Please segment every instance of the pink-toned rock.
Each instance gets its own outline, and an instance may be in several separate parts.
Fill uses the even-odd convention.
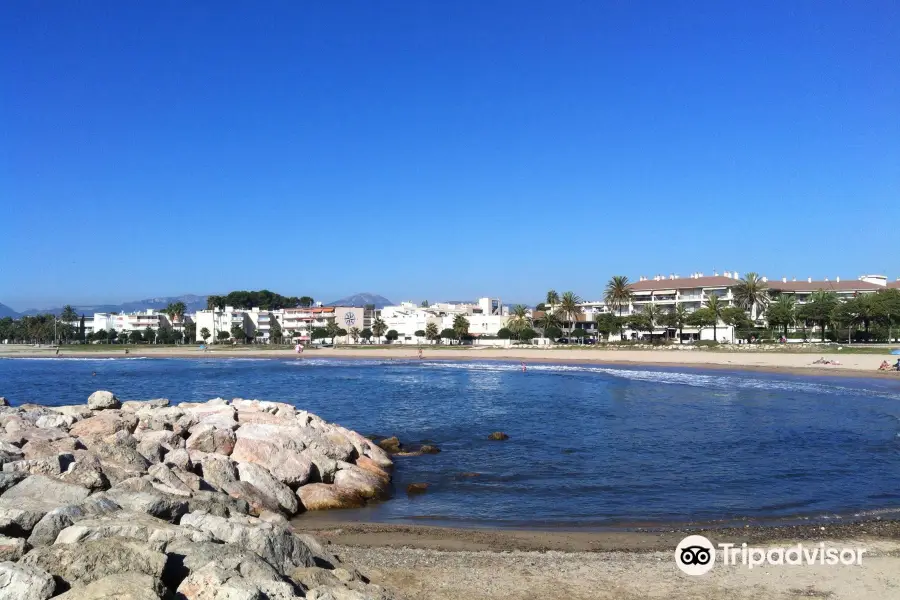
[[[334,484],[314,483],[299,487],[297,493],[304,508],[309,511],[345,508],[357,508],[363,506],[365,502],[364,498],[355,490]]]
[[[133,432],[137,425],[138,419],[133,413],[124,413],[115,409],[99,411],[94,417],[81,420],[75,423],[68,432],[72,435],[77,437],[102,436],[113,434],[119,431]]]
[[[83,449],[83,445],[78,442],[75,438],[69,437],[48,441],[35,439],[24,444],[21,449],[25,459],[29,459],[38,458],[46,456],[54,456],[61,453],[71,453],[79,449]]]
[[[218,429],[207,425],[195,430],[185,442],[185,447],[190,450],[197,450],[205,452],[221,454],[226,456],[231,454],[235,446],[235,433],[230,429]]]
[[[390,480],[390,473],[373,460],[367,456],[361,456],[356,459],[356,466],[362,469],[372,473],[377,476],[384,479]]]
[[[306,483],[310,478],[312,470],[312,464],[310,460],[296,451],[282,449],[275,444],[261,439],[242,437],[239,434],[230,458],[238,462],[247,462],[257,464],[269,470],[272,475],[279,481],[292,487]]]
[[[237,414],[238,421],[241,425],[250,424],[263,424],[286,425],[291,425],[290,421],[282,417],[266,412],[257,412],[253,411],[239,410]]]
[[[339,469],[334,476],[334,483],[335,485],[344,487],[355,491],[365,498],[375,498],[384,495],[389,484],[389,479],[378,475],[354,465],[347,463],[339,463]]]

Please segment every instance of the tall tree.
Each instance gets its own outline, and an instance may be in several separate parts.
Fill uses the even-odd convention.
[[[196,323],[192,322],[184,324],[184,341],[187,343],[194,343],[196,340]]]
[[[779,294],[768,306],[766,313],[766,318],[770,328],[783,328],[784,337],[788,336],[788,328],[796,323],[796,301],[794,295],[790,294]]]
[[[242,343],[245,341],[246,335],[243,327],[238,324],[234,324],[231,328],[230,332],[233,339]]]
[[[719,296],[715,295],[710,295],[704,303],[704,308],[709,311],[710,317],[712,319],[713,335],[715,341],[718,341],[717,332],[717,326],[722,317],[722,310],[726,307],[725,303],[720,300]]]
[[[562,321],[560,317],[557,313],[548,309],[534,321],[543,331],[545,337],[549,337],[548,332],[549,329],[561,329],[562,325]]]
[[[735,304],[744,310],[749,311],[751,320],[755,321],[764,311],[769,302],[769,292],[768,285],[756,272],[749,272],[734,286],[733,293]]]
[[[572,323],[569,334],[577,327],[578,318],[583,312],[583,308],[579,305],[583,300],[573,292],[568,291],[563,293],[559,300],[557,312],[562,318]]]
[[[621,318],[623,309],[630,306],[633,296],[628,277],[626,276],[618,275],[612,277],[607,283],[604,292],[604,302],[610,309],[618,313]]]
[[[349,329],[349,334],[354,343],[358,343],[360,336],[360,330],[359,328],[354,326]]]
[[[546,299],[545,303],[551,308],[559,303],[560,299],[559,294],[554,290],[552,289],[547,292]]]
[[[710,309],[705,307],[692,311],[687,318],[687,324],[698,329],[698,340],[701,336],[702,330],[705,327],[711,326],[715,327],[717,322],[717,318]],[[716,336],[716,332],[714,330],[714,337]]]
[[[821,329],[821,336],[823,343],[826,339],[826,332],[827,326],[831,321],[834,310],[839,301],[836,293],[830,291],[818,290],[809,295],[806,303],[799,308],[797,317],[817,323]]]
[[[329,320],[325,328],[334,345],[337,345],[337,338],[340,334],[341,326],[337,323],[336,319],[331,319],[333,320]]]
[[[310,307],[314,304],[314,299],[309,296],[301,296],[298,301],[298,305],[305,308]]]
[[[651,341],[652,343],[652,334],[661,316],[661,312],[659,308],[651,303],[643,305],[641,312],[642,316],[646,319],[647,330],[650,336]]]
[[[460,345],[461,345],[464,338],[468,335],[470,323],[463,315],[459,314],[453,318],[453,330]]]
[[[437,325],[433,322],[426,324],[425,332],[425,336],[427,340],[434,341],[439,341],[439,333]]]
[[[224,309],[225,305],[225,297],[217,295],[211,295],[207,297],[207,310]]]
[[[62,310],[60,314],[60,320],[67,323],[74,323],[78,319],[78,315],[74,308],[70,305],[65,305]]]
[[[205,327],[203,327],[200,331],[200,336],[203,340],[205,344],[211,336],[211,333],[209,329]]]
[[[526,327],[529,327],[531,323],[531,319],[528,314],[528,308],[521,304],[516,304],[513,307],[506,321],[506,325],[512,332],[517,332]]]
[[[387,330],[387,326],[384,321],[380,317],[376,317],[372,323],[372,332],[377,339],[379,344],[381,342],[381,338]]]

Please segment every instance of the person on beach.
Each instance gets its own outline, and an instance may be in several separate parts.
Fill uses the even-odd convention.
[[[881,363],[881,364],[878,369],[880,371],[887,371],[892,369],[892,367],[886,360]]]
[[[899,357],[895,365],[895,369],[896,371],[900,371],[900,359]]]
[[[61,351],[57,348],[55,352],[55,356],[59,356],[60,352]]]
[[[418,350],[418,359],[423,359],[423,351],[420,347]]]
[[[522,371],[525,372],[527,371],[526,363],[523,361],[522,360],[521,365]]]

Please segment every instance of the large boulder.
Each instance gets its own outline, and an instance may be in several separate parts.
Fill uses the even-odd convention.
[[[19,472],[0,472],[0,494],[4,493],[9,489],[21,481],[28,477],[28,474]]]
[[[89,396],[87,404],[89,409],[94,410],[116,409],[120,407],[121,405],[118,399],[112,392],[106,391],[96,391]]]
[[[175,522],[189,510],[189,500],[185,498],[174,496],[158,491],[148,482],[148,487],[142,491],[136,491],[115,487],[103,493],[125,509],[130,511],[144,513],[168,521]]]
[[[203,452],[220,454],[227,456],[231,454],[235,445],[235,434],[233,430],[229,429],[220,429],[210,425],[201,425],[193,430],[191,434],[187,439],[184,446],[189,450],[198,450]]]
[[[101,461],[94,453],[84,450],[77,450],[73,452],[74,460],[70,463],[66,469],[58,478],[65,482],[79,485],[92,490],[101,490],[109,487],[109,481],[103,470]]]
[[[365,499],[357,490],[334,484],[313,483],[300,487],[297,492],[300,502],[307,511],[347,508],[357,508],[365,505]]]
[[[152,400],[138,401],[126,401],[122,403],[121,408],[123,411],[132,412],[137,412],[143,409],[155,409],[169,406],[169,399],[150,399]]]
[[[95,416],[78,421],[70,428],[69,433],[74,436],[82,438],[104,436],[113,434],[119,431],[134,432],[139,419],[133,413],[116,410],[105,410],[95,414]]]
[[[215,489],[222,490],[227,484],[235,482],[238,478],[237,471],[234,464],[230,458],[226,456],[217,454],[206,454],[200,461],[201,472],[204,480]]]
[[[280,448],[274,443],[256,438],[241,437],[241,431],[247,426],[243,426],[237,431],[238,435],[230,458],[238,462],[254,463],[266,468],[275,478],[289,486],[294,487],[305,484],[310,478],[313,469],[312,462],[298,451]]]
[[[26,541],[21,538],[8,537],[4,535],[0,535],[0,561],[17,561],[25,554]]]
[[[273,477],[268,470],[254,463],[237,463],[239,480],[249,482],[264,494],[275,500],[282,510],[289,515],[295,514],[299,508],[297,497],[290,488]]]
[[[148,470],[148,474],[161,483],[189,496],[192,491],[191,487],[180,478],[168,467],[162,464],[154,464]]]
[[[40,568],[19,563],[4,562],[0,564],[0,600],[46,600],[54,594],[56,587],[55,582],[51,574]]]
[[[259,516],[267,512],[277,513],[282,509],[275,498],[264,493],[253,485],[245,481],[235,481],[225,485],[223,491],[233,498],[247,503],[250,508],[250,513],[256,516]]]
[[[184,539],[194,542],[212,541],[213,536],[209,533],[185,526],[179,526],[146,514],[127,511],[120,511],[110,514],[81,520],[59,532],[55,544],[72,544],[109,538],[126,538],[149,542],[170,542],[177,539]]]
[[[165,588],[159,580],[153,576],[136,573],[121,573],[106,576],[83,586],[78,586],[59,596],[55,597],[55,600],[161,600],[169,597]]]
[[[59,532],[75,523],[84,519],[111,513],[121,509],[119,504],[102,494],[96,494],[87,498],[82,503],[63,506],[47,512],[33,528],[27,542],[33,547],[38,547],[53,544],[56,540]]]
[[[21,559],[20,564],[38,567],[50,573],[70,587],[85,585],[109,575],[124,573],[136,573],[149,575],[157,579],[161,578],[166,562],[166,555],[149,547],[147,543],[120,538],[107,538],[98,540],[86,541],[76,544],[57,544],[31,550]]]
[[[49,512],[59,507],[82,502],[89,495],[90,490],[77,485],[69,484],[47,477],[36,475],[23,480],[5,492],[0,500],[0,519],[8,519],[12,527],[18,528],[20,536],[27,535],[42,518]]]
[[[386,493],[390,482],[388,479],[349,463],[339,463],[339,469],[334,476],[334,484],[343,487],[354,490],[362,496],[366,498],[374,498],[382,496]]]
[[[36,420],[35,425],[40,428],[69,428],[76,421],[76,417],[72,415],[54,414],[56,415],[43,415]]]
[[[254,552],[268,562],[283,574],[288,573],[299,566],[314,566],[313,555],[308,547],[288,530],[282,527],[268,523],[252,517],[237,517],[223,518],[199,512],[186,514],[181,521],[182,526],[190,526],[210,533],[221,542],[232,544]]]
[[[17,472],[26,473],[31,475],[54,476],[61,475],[68,467],[70,463],[74,460],[74,456],[69,453],[62,453],[51,456],[47,456],[30,459],[26,459],[5,463],[2,468],[4,472]]]

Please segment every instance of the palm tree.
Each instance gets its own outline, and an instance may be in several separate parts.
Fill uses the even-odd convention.
[[[572,332],[576,328],[578,316],[583,313],[583,309],[579,304],[583,301],[574,292],[568,291],[563,293],[559,300],[559,305],[557,309],[558,315],[567,321],[571,321],[572,325],[569,331],[570,337]]]
[[[683,303],[678,303],[672,311],[671,314],[671,321],[678,330],[679,332],[679,343],[683,343],[683,329],[687,323],[689,315],[689,312]]]
[[[618,275],[612,277],[607,283],[604,292],[604,301],[610,309],[618,312],[618,316],[621,318],[623,308],[631,305],[633,294],[627,276]]]
[[[62,321],[66,323],[72,323],[78,319],[78,315],[74,308],[70,305],[65,305],[63,308],[59,318],[61,322]]]
[[[734,287],[733,294],[736,305],[745,310],[750,312],[750,319],[755,322],[757,318],[765,309],[769,302],[768,284],[755,272],[750,272]]]
[[[790,294],[780,294],[773,303],[769,304],[766,314],[770,327],[783,327],[785,337],[787,336],[788,328],[796,322],[796,303],[794,295]]]
[[[351,327],[349,330],[349,334],[352,339],[353,339],[354,343],[358,343],[360,336],[360,329],[357,327]]]
[[[562,328],[562,321],[557,313],[553,312],[548,308],[539,318],[533,322],[546,332],[547,329],[551,327]]]
[[[432,322],[427,324],[425,330],[425,336],[427,340],[434,341],[438,339],[439,334],[438,329],[436,324]]]
[[[371,328],[373,333],[378,340],[379,345],[382,339],[381,338],[387,330],[387,326],[384,321],[380,317],[376,317],[372,324]]]
[[[548,307],[552,307],[559,303],[560,299],[559,295],[556,291],[551,289],[547,292],[546,299],[546,303]]]
[[[469,326],[469,322],[463,315],[459,314],[453,318],[453,330],[457,337],[458,341],[461,345],[463,338],[468,335]]]
[[[337,345],[337,338],[340,334],[341,328],[334,318],[328,321],[326,325],[325,329],[329,337],[331,338],[334,345]]]
[[[516,333],[531,325],[531,319],[528,315],[528,311],[527,307],[521,304],[514,305],[510,314],[506,322],[506,327]]]
[[[707,298],[704,307],[708,310],[713,321],[714,340],[718,342],[717,333],[717,324],[721,319],[722,311],[725,307],[724,303],[720,301],[719,296],[712,295]]]

